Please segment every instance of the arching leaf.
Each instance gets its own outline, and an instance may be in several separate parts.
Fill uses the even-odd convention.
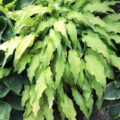
[[[68,58],[69,62],[71,71],[74,77],[75,82],[77,82],[80,72],[80,58],[78,56],[77,52],[73,50],[71,50],[70,49]],[[77,62],[72,62],[75,61]]]
[[[99,60],[94,54],[90,53],[89,53],[85,56],[86,64],[86,68],[90,74],[94,76],[97,82],[99,82],[104,88],[106,84],[106,76],[104,71],[104,67]]]

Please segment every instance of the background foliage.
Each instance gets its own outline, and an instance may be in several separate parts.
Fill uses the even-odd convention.
[[[82,112],[88,120],[93,109],[93,105],[95,102],[98,108],[101,106],[103,99],[103,92],[107,83],[108,83],[105,93],[105,98],[109,104],[105,108],[107,107],[112,117],[119,118],[119,100],[120,96],[119,87],[119,80],[111,82],[119,73],[116,72],[120,70],[120,62],[118,46],[120,42],[120,19],[119,10],[116,12],[116,6],[118,6],[119,1],[111,0],[102,1],[98,0],[76,0],[72,1],[64,0],[57,0],[55,1],[51,0],[47,1],[41,0],[15,0],[11,1],[5,0],[0,0],[1,5],[0,8],[0,26],[1,24],[0,39],[1,43],[0,48],[1,52],[0,71],[0,76],[1,80],[0,87],[1,91],[0,98],[1,98],[0,105],[0,111],[1,113],[0,118],[6,120],[22,120],[20,119],[29,120],[40,120],[44,119],[51,120],[55,117],[55,111],[58,111],[62,119],[66,118],[70,120],[75,120],[78,115],[77,110]],[[22,117],[23,111],[24,112],[23,119]]]

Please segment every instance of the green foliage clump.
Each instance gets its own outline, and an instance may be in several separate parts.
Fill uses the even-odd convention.
[[[25,84],[22,96],[22,105],[25,109],[24,120],[53,120],[54,118],[53,112],[54,112],[53,106],[56,104],[59,111],[62,119],[75,120],[77,114],[75,105],[78,105],[80,109],[88,120],[90,116],[93,108],[94,99],[93,98],[93,92],[95,91],[97,98],[96,104],[99,109],[101,105],[103,98],[103,92],[107,82],[107,78],[113,80],[114,76],[113,67],[114,67],[120,70],[120,57],[117,56],[116,48],[116,44],[120,44],[120,15],[116,13],[111,7],[120,1],[110,0],[65,0],[37,0],[30,5],[16,8],[13,12],[12,9],[11,4],[5,6],[5,11],[8,18],[13,21],[14,25],[13,30],[13,37],[9,40],[0,45],[0,50],[5,52],[5,56],[0,68],[0,78],[4,77],[15,72],[19,74],[26,73],[29,79],[29,83],[25,83]],[[11,63],[10,68],[6,67],[9,62]],[[13,1],[12,5],[16,4]]]

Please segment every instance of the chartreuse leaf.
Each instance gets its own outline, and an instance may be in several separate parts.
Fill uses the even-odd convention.
[[[84,22],[86,24],[90,26],[91,27],[95,26],[96,25],[100,26],[101,27],[106,27],[106,23],[101,19],[99,18],[101,17],[95,16],[91,13],[89,12],[85,13],[84,16],[86,18],[83,18],[88,20]]]
[[[43,93],[47,87],[45,78],[44,73],[41,73],[41,74],[38,80],[37,79],[37,83],[35,87],[36,95],[37,96],[34,101],[32,105],[32,110],[34,114],[35,118],[36,117],[40,108],[39,102],[41,97]],[[41,87],[40,88],[40,86],[41,86]]]
[[[74,107],[73,102],[65,93],[63,89],[63,85],[61,82],[58,87],[58,107],[61,113],[62,119],[65,119],[65,117],[70,120],[77,120],[75,119],[76,115],[76,112]]]
[[[112,14],[108,14],[108,15],[104,17],[104,21],[107,22],[112,22],[110,21],[115,22],[119,20],[120,20],[120,13],[114,13]]]
[[[43,112],[46,120],[54,120],[53,111],[53,109],[48,107],[50,106],[46,103],[44,103],[44,104],[43,108],[44,106]]]
[[[71,71],[73,75],[75,82],[77,82],[80,72],[80,59],[77,52],[74,50],[70,50],[69,53],[68,59],[70,66]],[[75,61],[77,62],[72,62]]]
[[[5,54],[4,62],[3,63],[3,67],[5,65],[7,60],[10,55],[12,55],[17,46],[19,45],[20,41],[20,37],[15,37],[9,41],[6,42],[0,46],[0,49],[6,51]]]
[[[77,92],[79,91],[74,88],[72,88],[72,94],[74,98],[75,101],[80,108],[88,119],[89,116],[88,111],[88,109],[86,105],[85,101],[83,97],[79,92]]]
[[[62,110],[63,110],[59,104],[58,107],[58,108],[60,112],[61,119],[64,120],[65,119],[65,115]]]
[[[107,58],[109,58],[109,55],[107,47],[104,42],[100,39],[98,35],[92,32],[88,31],[85,35],[84,33],[82,38],[83,42],[84,42],[88,45],[87,46],[92,48],[93,50],[99,52],[97,53],[101,53]]]
[[[36,120],[44,120],[45,116],[44,118],[44,114],[43,111],[39,110],[37,118],[33,118]],[[31,118],[30,120],[32,120]]]
[[[37,81],[37,83],[35,87],[36,94],[36,98],[33,103],[32,108],[34,115],[37,116],[37,114],[40,108],[39,101],[40,103],[40,98],[41,98],[44,91],[46,90],[48,81],[52,80],[51,79],[52,74],[50,68],[48,68],[50,67],[46,68],[46,70],[41,73]]]
[[[79,77],[77,83],[81,88],[84,83],[84,79],[85,77],[84,73],[85,63],[83,59],[81,59],[80,62],[80,72]]]
[[[16,14],[17,14],[22,17],[18,17],[20,18],[16,21],[15,28],[15,32],[18,33],[19,33],[24,26],[24,24],[27,19],[28,18],[33,15],[38,14],[38,13],[42,15],[47,12],[47,8],[39,5],[40,6],[36,5],[38,6],[33,5],[29,5],[31,6],[26,7],[21,10],[16,12]]]
[[[115,45],[113,43],[110,39],[111,39],[110,36],[104,28],[97,26],[94,27],[94,32],[97,32],[101,38],[104,38],[104,40],[108,45],[113,47],[115,50]],[[111,34],[112,34],[112,33],[111,32]]]
[[[76,0],[75,4],[71,7],[75,10],[79,10],[85,7],[86,4],[90,2],[91,1],[85,0]]]
[[[77,37],[77,31],[76,27],[74,23],[70,21],[66,26],[67,27],[67,31],[71,39],[72,43],[74,47],[75,48],[76,48],[77,40],[78,40]]]
[[[114,40],[118,45],[120,42],[120,36],[117,34],[112,33],[109,35],[110,39]]]
[[[48,65],[49,65],[53,57],[53,54],[56,49],[53,43],[52,44],[52,40],[48,37],[48,41],[49,39],[47,46],[47,47],[44,53],[43,52],[42,61],[43,68],[44,68]]]
[[[74,78],[71,71],[70,66],[67,62],[65,65],[64,76],[63,77],[65,81],[71,85],[75,84],[74,83],[73,78]]]
[[[76,117],[76,113],[73,102],[67,95],[64,91],[63,89],[63,85],[62,82],[61,82],[58,87],[58,107],[61,113],[62,119],[66,118],[65,117],[70,120],[76,120],[75,117]]]
[[[30,63],[31,58],[30,54],[26,54],[28,53],[24,54],[21,58],[19,62],[18,60],[18,62],[15,69],[16,70],[18,71],[18,75],[19,74],[25,69],[27,64]]]
[[[29,103],[29,98],[28,101],[27,101],[25,106],[26,108],[26,112],[24,114],[24,119],[28,119],[29,120],[28,118],[32,118],[34,119],[34,115],[32,111],[32,109]],[[31,120],[32,119],[30,119],[30,120]]]
[[[29,100],[31,106],[34,101],[36,96],[35,88],[35,85],[32,85],[30,89],[29,96]]]
[[[114,74],[111,66],[108,62],[102,55],[95,52],[94,53],[99,60],[103,65],[105,70],[105,73],[106,77],[111,78],[109,79],[114,79]]]
[[[89,111],[89,117],[90,117],[93,107],[93,100],[94,102],[93,98],[92,91],[90,84],[86,78],[84,78],[84,84],[82,86],[84,99],[87,107]],[[88,76],[89,78],[91,77],[89,76]]]
[[[67,40],[67,34],[66,30],[65,21],[64,19],[60,19],[54,23],[54,27],[55,31],[56,31],[60,32]]]
[[[35,74],[35,71],[39,65],[41,57],[42,56],[38,53],[39,54],[34,55],[31,60],[31,62],[28,69],[27,70],[27,74],[29,78],[29,79],[31,82],[32,83],[33,78]]]
[[[119,69],[120,71],[120,57],[118,57],[115,55],[110,55],[110,61],[112,64],[113,65]]]
[[[105,27],[106,31],[110,32],[119,33],[120,33],[120,22],[119,21],[115,22],[114,22],[110,21],[112,22],[107,22],[107,25]]]
[[[93,81],[92,84],[92,86],[95,91],[98,98],[97,100],[97,104],[96,102],[98,108],[100,108],[102,104],[103,94],[104,89],[97,81]]]
[[[90,74],[94,76],[97,82],[99,82],[104,88],[106,84],[106,79],[105,70],[103,65],[100,61],[96,56],[96,55],[91,52],[88,52],[86,56],[85,57],[86,64],[86,68]]]
[[[23,107],[24,107],[26,103],[29,98],[30,87],[31,86],[27,85],[25,87],[24,85],[24,90],[22,94],[23,98],[22,96],[22,104],[21,102],[22,106]]]
[[[77,120],[75,118],[76,114],[76,110],[75,112],[74,106],[72,100],[68,97],[67,96],[64,92],[63,94],[63,99],[62,97],[63,101],[62,99],[60,103],[59,103],[62,110],[66,117],[70,120]],[[61,98],[60,97],[60,99],[61,99]]]
[[[24,120],[31,120],[35,119],[33,114],[32,112],[29,116],[25,117],[24,116]]]
[[[41,41],[37,41],[34,45],[30,52],[33,53],[37,53],[35,52],[43,47],[43,42]]]
[[[45,75],[46,83],[48,87],[50,87],[54,88],[53,73],[52,75],[51,67],[50,66],[46,68]]]
[[[41,21],[39,25],[38,24],[37,33],[39,33],[46,29],[46,28],[50,28],[54,23],[56,21],[55,18],[51,18],[46,21]]]
[[[0,0],[0,4],[2,5],[3,0]]]
[[[89,118],[91,114],[93,109],[93,102],[94,102],[93,98],[92,91],[88,90],[90,91],[85,91],[83,95],[85,99],[86,105],[88,107],[89,113]]]
[[[9,120],[10,118],[11,107],[8,103],[0,101],[0,119],[3,120]]]
[[[26,50],[28,48],[32,46],[34,41],[35,35],[34,34],[30,34],[24,37],[21,37],[21,38],[20,42],[16,49],[15,54],[14,62],[14,66],[16,66],[16,64]]]
[[[72,100],[65,95],[64,94],[63,101],[65,101],[60,103],[61,107],[62,108],[64,113],[68,119],[73,120],[75,120],[76,112],[74,108]]]
[[[48,68],[48,72],[46,74],[46,82],[48,87],[47,88],[45,91],[45,95],[47,96],[47,100],[49,107],[48,105],[49,109],[52,109],[54,98],[55,100],[55,87],[52,75],[52,73],[50,69],[51,68]]]
[[[49,87],[50,88],[47,88],[45,92],[46,94],[49,106],[49,109],[51,109],[53,104],[54,98],[55,100],[54,93],[55,92],[54,89]]]
[[[8,46],[9,42],[7,42],[9,41],[5,42],[2,44],[0,44],[0,50],[3,51],[7,51]]]
[[[61,35],[57,32],[55,30],[51,29],[49,35],[51,39],[52,40],[54,45],[57,50],[59,55],[61,54],[61,48],[62,50],[61,45]]]
[[[74,19],[78,21],[79,22],[84,22],[82,23],[86,22],[85,17],[81,12],[71,11],[69,13],[68,11],[67,18],[70,19]]]
[[[115,4],[115,2],[103,1],[105,2],[97,1],[93,1],[95,2],[91,2],[91,3],[86,5],[83,10],[85,11],[96,12],[101,12],[105,13],[109,11],[113,12],[113,10],[114,9],[110,8],[110,4],[111,5]]]
[[[64,72],[65,66],[66,54],[64,50],[63,48],[60,56],[58,54],[57,57],[55,65],[55,70],[56,74],[55,81],[55,86],[57,87],[59,84]]]

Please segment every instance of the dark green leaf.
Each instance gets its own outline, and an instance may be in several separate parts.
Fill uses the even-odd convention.
[[[104,95],[104,99],[111,100],[119,99],[120,97],[120,88],[116,88],[115,83],[116,82],[111,82],[113,83],[108,84],[105,91]]]
[[[2,83],[0,85],[0,98],[1,98],[5,97],[8,93],[10,89],[7,87]]]
[[[3,81],[6,86],[10,89],[17,94],[19,94],[22,88],[23,77],[21,75],[17,75],[15,72],[14,74],[12,74],[7,77],[3,78]]]
[[[115,115],[119,115],[120,113],[120,100],[114,100],[116,101],[112,101],[110,105],[109,110],[110,114]]]
[[[5,97],[6,102],[10,104],[12,108],[12,109],[20,111],[23,110],[21,104],[21,97],[17,95],[12,95],[14,94],[10,93]]]
[[[11,107],[8,103],[0,101],[0,120],[9,120],[10,117]]]
[[[36,1],[34,0],[17,0],[16,5],[16,9],[21,9],[30,5],[34,3]]]

